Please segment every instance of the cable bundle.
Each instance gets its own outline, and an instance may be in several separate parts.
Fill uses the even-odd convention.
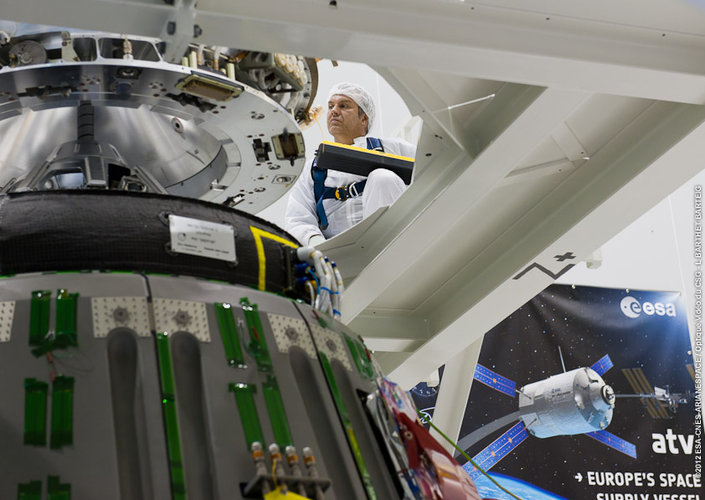
[[[312,247],[299,247],[296,254],[301,263],[297,267],[297,279],[308,291],[311,305],[317,309],[332,315],[335,319],[339,319],[341,315],[341,295],[345,289],[342,277],[335,263],[330,260],[319,251]]]

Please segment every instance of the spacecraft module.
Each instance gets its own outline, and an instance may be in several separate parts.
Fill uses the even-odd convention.
[[[286,232],[252,215],[281,196],[300,174],[306,156],[300,126],[308,121],[317,83],[315,60],[295,56],[191,45],[178,65],[163,60],[161,41],[131,36],[61,31],[17,34],[0,45],[0,270],[0,393],[3,402],[0,412],[0,499],[192,499],[307,498],[315,499],[480,498],[471,480],[420,424],[408,395],[383,377],[361,337],[337,321],[343,284],[336,266],[312,248],[303,248]]]
[[[591,368],[584,367],[551,376],[547,379],[524,386],[519,392],[519,407],[522,420],[530,434],[540,438],[545,438],[560,435],[570,435],[581,434],[605,429],[611,421],[616,398],[613,389]]]

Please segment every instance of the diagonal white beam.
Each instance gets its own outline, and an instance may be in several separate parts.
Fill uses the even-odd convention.
[[[588,10],[582,0],[547,1],[526,3],[515,0],[486,0],[480,3],[445,0],[339,0],[337,8],[329,8],[329,0],[261,0],[257,1],[200,0],[195,22],[204,30],[197,42],[247,49],[294,53],[317,57],[364,62],[378,66],[403,66],[525,84],[577,89],[593,93],[604,93],[694,103],[705,103],[705,68],[701,63],[705,45],[705,11],[691,2],[666,2],[654,0],[592,1]],[[4,2],[2,17],[13,20],[159,37],[172,12],[163,0],[72,0],[63,3],[52,0],[25,0],[21,2]]]
[[[458,440],[473,379],[473,375],[482,346],[482,337],[472,344],[452,357],[445,365],[433,415],[433,421],[436,426],[455,442]],[[455,448],[433,429],[432,434],[442,443],[445,449],[453,455],[456,453]]]
[[[417,313],[428,318],[433,334],[426,343],[392,371],[390,376],[404,385],[413,386],[418,379],[418,373],[427,373],[447,361],[451,344],[457,350],[476,342],[489,329],[552,282],[554,278],[532,265],[539,264],[550,273],[559,274],[569,262],[577,262],[629,224],[648,209],[702,169],[699,152],[705,138],[705,108],[697,106],[655,103],[634,124],[622,132],[583,168],[579,169],[497,239],[476,256],[419,309]],[[571,252],[576,258],[559,262],[556,257]]]
[[[376,67],[375,69],[397,92],[404,101],[412,115],[420,117],[423,121],[424,128],[430,128],[434,133],[443,135],[450,138],[456,145],[474,157],[476,146],[471,143],[467,134],[457,133],[463,127],[454,118],[452,113],[437,114],[437,110],[446,109],[449,104],[437,93],[435,89],[424,80],[419,71],[411,70],[405,70],[383,67]]]
[[[415,262],[424,257],[424,250],[428,243],[460,229],[457,225],[464,215],[512,170],[528,152],[550,135],[557,125],[563,122],[588,96],[580,92],[545,89],[529,102],[516,102],[510,111],[494,117],[494,123],[486,123],[486,130],[497,130],[497,136],[487,136],[482,139],[487,145],[472,163],[451,183],[447,184],[444,191],[423,206],[423,199],[414,212],[420,214],[378,255],[364,269],[345,291],[343,321],[348,323],[368,306],[399,276]],[[400,202],[413,196],[414,184],[390,210],[390,214],[396,210],[401,210]],[[340,259],[335,255],[331,256],[340,264]],[[410,255],[409,249],[419,249]]]

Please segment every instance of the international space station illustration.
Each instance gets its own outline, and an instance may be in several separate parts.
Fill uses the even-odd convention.
[[[671,418],[678,410],[680,406],[686,404],[692,399],[693,395],[691,391],[687,391],[684,393],[673,393],[668,385],[663,388],[657,386],[653,386],[643,371],[641,367],[636,367],[632,368],[623,368],[621,371],[634,391],[634,394],[618,394],[617,397],[622,398],[637,398],[641,400],[645,410],[650,417],[654,419],[666,419]],[[692,364],[686,366],[694,381],[694,374]]]
[[[460,439],[457,446],[465,450],[485,437],[518,419],[517,423],[472,458],[481,469],[488,470],[505,457],[531,435],[538,438],[583,434],[635,459],[637,455],[635,445],[605,430],[611,422],[616,400],[614,390],[601,377],[614,366],[608,354],[589,367],[582,367],[551,376],[546,379],[528,384],[518,389],[515,382],[479,364],[474,374],[475,380],[512,398],[519,396],[518,410],[484,426]],[[470,461],[463,466],[472,477],[476,477],[481,473]]]

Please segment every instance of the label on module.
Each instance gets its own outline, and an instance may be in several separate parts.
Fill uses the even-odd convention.
[[[170,240],[171,250],[175,252],[222,260],[230,262],[236,262],[235,243],[235,232],[232,225],[209,222],[196,219],[173,215],[169,215]]]

